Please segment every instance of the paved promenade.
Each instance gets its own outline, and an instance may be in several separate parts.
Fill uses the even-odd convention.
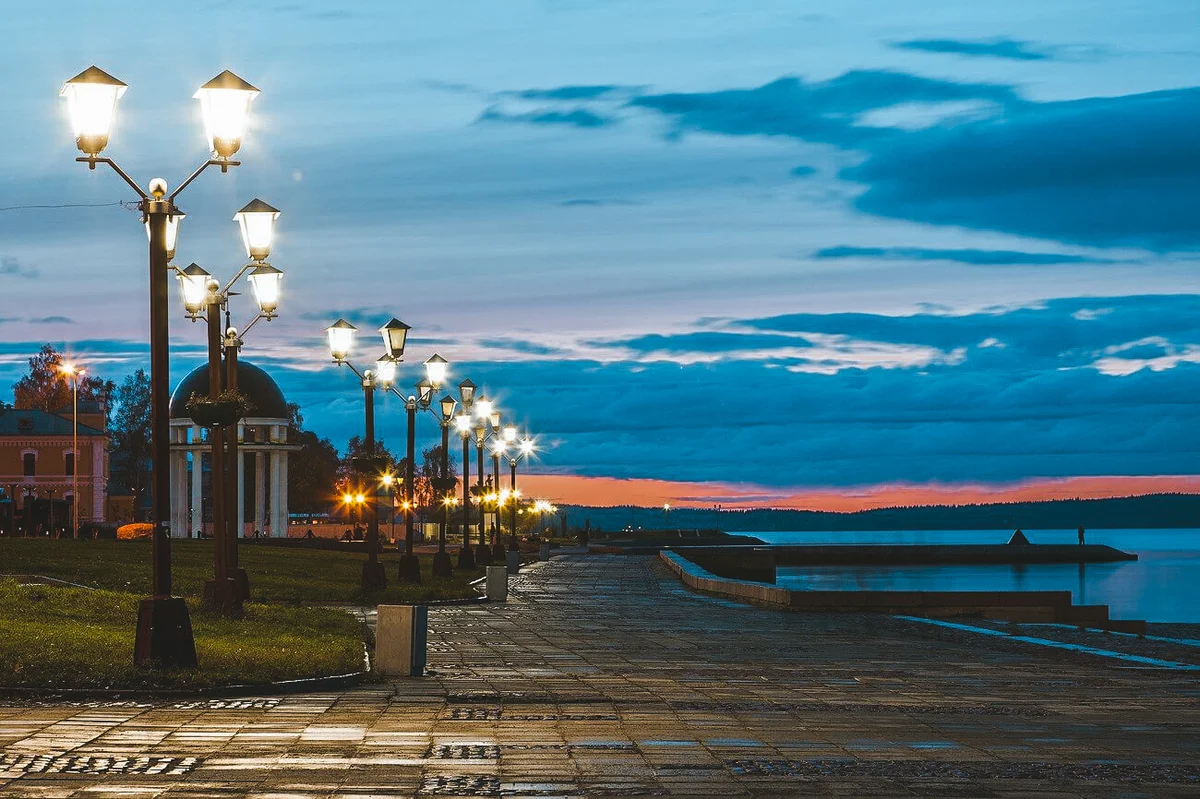
[[[510,602],[431,609],[430,678],[361,687],[344,693],[204,701],[41,705],[0,700],[0,797],[169,797],[626,796],[655,795],[738,796],[1167,797],[1200,796],[1200,681],[1196,674],[1039,650],[883,617],[785,614],[689,594],[651,558],[567,556],[541,565],[515,580]]]

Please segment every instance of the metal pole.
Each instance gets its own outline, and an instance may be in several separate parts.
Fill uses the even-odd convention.
[[[415,507],[414,503],[415,491],[415,432],[417,408],[416,402],[410,399],[406,401],[407,423],[405,485],[406,512],[404,553],[401,557],[399,576],[401,581],[419,583],[421,579],[419,562],[414,550],[415,542],[414,525]]]
[[[379,532],[377,504],[378,476],[374,474],[375,440],[374,407],[374,377],[368,373],[367,378],[363,380],[365,412],[365,433],[364,450],[370,470],[371,487],[366,493],[370,511],[367,521],[367,537],[368,559],[363,567],[362,584],[364,590],[379,590],[386,587],[387,580],[382,565],[378,560]]]
[[[512,509],[510,515],[511,522],[509,551],[519,551],[519,546],[517,536],[517,506],[516,483],[517,460],[513,459],[510,462],[511,471],[510,476],[510,498],[512,502]]]
[[[171,597],[170,501],[169,442],[169,348],[167,218],[174,209],[170,201],[158,194],[156,198],[143,200],[141,204],[149,230],[150,332],[152,460],[152,525],[153,598],[141,600],[134,656],[136,664],[194,667],[196,663],[194,640],[186,604],[181,598]]]
[[[73,401],[72,485],[73,538],[77,539],[79,534],[78,511],[78,485],[77,478],[79,467],[78,428],[78,375],[72,375]]]
[[[448,452],[449,426],[444,421],[441,426],[441,444],[442,451],[441,478],[447,482],[449,478],[449,463]],[[446,551],[445,543],[448,521],[448,510],[449,506],[445,499],[451,495],[448,490],[441,498],[443,510],[439,536],[439,554]]]
[[[477,565],[489,565],[493,559],[490,547],[486,544],[485,531],[486,506],[484,502],[484,471],[483,440],[481,433],[476,439],[477,465],[477,475],[476,488],[479,504],[478,527],[478,544],[476,556]]]
[[[227,610],[236,604],[236,596],[228,574],[226,494],[227,487],[225,477],[224,446],[225,430],[218,426],[209,429],[213,540],[214,579],[205,584],[205,603],[220,610]],[[222,392],[221,323],[221,299],[214,291],[206,307],[207,329],[209,395],[212,400],[217,400]]]
[[[239,449],[239,428],[241,419],[225,430],[225,438],[227,458],[227,514],[229,519],[226,531],[227,545],[226,563],[227,575],[233,579],[238,590],[239,601],[245,601],[250,597],[248,576],[244,568],[240,568],[239,542],[243,535],[244,520],[239,513],[239,508],[245,507],[239,500],[245,488],[238,478],[242,472],[240,468],[242,455]],[[235,332],[230,335],[229,314],[226,310],[225,327],[225,387],[232,391],[238,389],[238,359],[241,342]]]
[[[471,545],[469,529],[470,510],[469,493],[470,470],[469,433],[462,435],[463,448],[462,453],[463,470],[462,483],[462,508],[460,515],[463,543],[459,555],[459,569],[475,569],[475,558]]]

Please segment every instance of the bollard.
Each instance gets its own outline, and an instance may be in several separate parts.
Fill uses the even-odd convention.
[[[506,602],[507,598],[507,567],[500,565],[488,565],[486,569],[486,598],[490,601]]]
[[[506,553],[507,557],[507,574],[518,574],[520,570],[520,553],[515,551],[509,551]]]
[[[539,548],[539,559],[542,561],[549,561],[551,556],[550,551],[551,547],[549,542],[542,542]]]
[[[376,633],[376,670],[384,676],[423,676],[426,663],[426,642],[428,622],[427,607],[422,605],[378,605],[377,610]]]

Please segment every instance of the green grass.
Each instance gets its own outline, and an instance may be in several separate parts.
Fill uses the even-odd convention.
[[[381,556],[390,583],[386,591],[366,594],[361,590],[361,568],[366,555],[357,553],[244,545],[239,548],[240,565],[248,572],[252,599],[259,602],[304,603],[405,604],[477,596],[468,583],[484,575],[482,568],[462,573],[456,569],[452,578],[434,579],[431,575],[431,556],[421,556],[423,582],[418,585],[399,584],[397,578],[399,555],[392,549]],[[72,540],[0,538],[0,574],[37,574],[91,587],[146,596],[151,592],[151,557],[149,541]],[[212,541],[172,540],[173,594],[190,598],[202,597],[204,581],[213,575]]]
[[[259,684],[273,681],[351,673],[362,669],[362,643],[360,623],[350,615],[337,610],[247,603],[243,619],[234,620],[213,616],[189,601],[199,667],[195,670],[145,670],[132,665],[138,593],[20,585],[11,578],[0,582],[0,686],[32,688],[157,689],[193,689],[235,684]]]

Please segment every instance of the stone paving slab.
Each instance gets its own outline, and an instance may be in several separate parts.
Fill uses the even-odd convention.
[[[221,700],[77,702],[0,702],[0,797],[136,797],[733,796],[1176,797],[1200,795],[1200,685],[1195,674],[1131,667],[928,630],[883,616],[798,614],[765,610],[689,593],[650,557],[561,556],[513,579],[509,603],[431,608],[429,676],[318,694]]]

